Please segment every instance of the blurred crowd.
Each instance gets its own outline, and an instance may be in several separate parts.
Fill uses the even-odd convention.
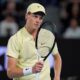
[[[5,37],[13,35],[17,30],[24,26],[25,22],[25,15],[26,9],[29,4],[33,2],[38,2],[44,5],[45,7],[49,5],[53,5],[57,6],[58,4],[58,0],[43,0],[45,1],[41,0],[0,0],[0,37]]]
[[[46,7],[50,5],[50,6],[53,5],[54,5],[59,8],[60,14],[59,13],[60,19],[61,26],[59,31],[56,31],[60,33],[60,37],[61,36],[65,38],[71,38],[75,39],[76,38],[80,38],[80,34],[79,36],[80,32],[80,0],[59,0],[61,1],[55,0],[43,0],[45,1],[41,0],[0,0],[0,37],[6,37],[8,34],[9,36],[14,34],[17,30],[24,26],[25,22],[25,15],[26,9],[29,4],[33,2],[38,2],[42,4]],[[54,14],[50,15],[52,16],[53,15],[54,17]],[[52,12],[52,9],[51,10]]]
[[[75,39],[76,38],[80,38],[80,0],[61,0],[60,3],[60,19],[62,26],[61,33],[64,38],[71,38]]]
[[[0,31],[1,29],[0,33],[1,33],[0,37],[7,37],[9,34],[9,36],[14,34],[18,29],[24,25],[25,22],[24,19],[25,14],[24,16],[25,8],[27,5],[27,3],[26,5],[24,1],[24,5],[22,0],[1,0],[0,3],[0,10],[1,8],[0,12],[1,10],[0,17]]]
[[[10,35],[14,34],[17,30],[24,26],[25,22],[25,15],[26,9],[29,4],[33,2],[38,2],[42,4],[46,7],[50,5],[50,6],[53,5],[54,5],[59,8],[60,14],[59,13],[61,26],[59,31],[58,31],[62,37],[67,38],[80,38],[80,34],[79,36],[80,32],[80,0],[59,0],[61,1],[55,0],[43,0],[45,1],[41,0],[0,0],[0,37],[6,37],[6,35]],[[50,15],[52,16],[53,15],[54,17],[54,14]],[[13,27],[10,27],[11,26]]]

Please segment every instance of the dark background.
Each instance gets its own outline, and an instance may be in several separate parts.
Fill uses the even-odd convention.
[[[29,4],[33,2],[37,2],[40,3],[45,6],[47,13],[47,17],[46,15],[45,20],[49,20],[55,24],[56,26],[58,38],[57,36],[57,42],[59,51],[62,58],[62,65],[61,80],[80,80],[80,37],[78,38],[63,38],[63,34],[65,31],[69,26],[69,22],[72,17],[75,17],[76,18],[79,24],[78,26],[80,27],[80,2],[79,0],[0,0],[0,51],[2,50],[1,47],[3,47],[3,48],[7,46],[7,43],[9,38],[12,34],[10,33],[13,33],[9,30],[7,31],[6,29],[7,33],[6,36],[1,36],[1,32],[2,28],[1,26],[1,22],[4,21],[6,16],[8,16],[8,14],[11,14],[12,19],[16,22],[18,26],[18,30],[22,27],[24,26],[25,22],[25,17],[24,19],[26,9]],[[7,61],[4,60],[7,60],[5,56],[7,55],[5,55],[6,53],[4,52],[0,54],[0,80],[10,80],[7,76],[5,65]],[[71,11],[74,4],[75,4],[79,5],[79,8],[78,15],[76,15],[74,16],[72,12]],[[17,4],[15,5],[13,10],[10,10],[13,12],[10,12],[7,8],[7,4],[11,1],[15,3],[13,4]],[[53,68],[51,68],[51,76],[53,79],[53,75],[54,73]],[[2,71],[1,69],[2,67]]]

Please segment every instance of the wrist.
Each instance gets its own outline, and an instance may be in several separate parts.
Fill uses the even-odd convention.
[[[58,75],[56,76],[54,76],[54,80],[60,80],[60,76]]]
[[[28,68],[24,68],[23,71],[23,75],[26,76],[24,75],[29,75],[33,73],[32,71],[32,67]]]

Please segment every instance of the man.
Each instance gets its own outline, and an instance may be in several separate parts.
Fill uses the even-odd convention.
[[[3,38],[8,37],[11,35],[12,35],[18,31],[18,26],[15,20],[15,16],[13,14],[9,13],[8,12],[5,16],[5,19],[4,20],[0,22],[0,37],[5,37]]]
[[[42,61],[38,61],[37,54],[36,56],[37,51],[35,47],[35,37],[38,29],[43,21],[43,18],[45,14],[46,14],[45,9],[41,4],[36,3],[32,3],[27,9],[26,15],[25,16],[26,22],[25,27],[24,27],[20,30],[14,35],[9,39],[8,46],[7,54],[8,56],[8,66],[7,73],[9,77],[14,79],[15,80],[35,80],[36,73],[40,73],[39,76],[40,74],[39,78],[41,78],[38,80],[51,80],[50,77],[50,69],[49,64],[47,59],[44,63]],[[57,45],[55,45],[55,47],[53,51],[54,53],[55,65],[54,69],[55,73],[54,80],[60,80],[61,64],[61,58],[59,54],[57,49]]]

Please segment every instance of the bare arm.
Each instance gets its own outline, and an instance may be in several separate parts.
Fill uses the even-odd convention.
[[[17,77],[22,76],[23,76],[23,69],[22,69],[18,67],[17,67],[16,63],[17,65],[17,60],[18,59],[14,58],[8,56],[8,65],[7,74],[9,78]]]
[[[8,65],[7,74],[9,78],[18,77],[24,76],[23,71],[23,69],[22,69],[15,64],[17,64],[17,60],[18,59],[14,58],[8,56]],[[35,64],[32,68],[32,73],[37,73],[41,71],[43,67],[43,63],[42,62],[39,62],[35,63]]]
[[[55,75],[54,76],[54,80],[60,80],[60,76],[61,72],[62,62],[60,54],[59,53],[55,55],[54,56],[54,71]]]

